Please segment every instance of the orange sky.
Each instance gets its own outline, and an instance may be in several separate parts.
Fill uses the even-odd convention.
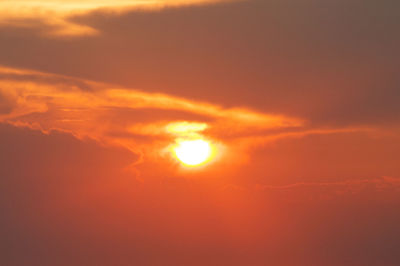
[[[0,2],[0,210],[2,214],[0,221],[0,265],[66,265],[88,266],[125,265],[164,265],[383,266],[399,266],[400,148],[399,34],[398,3],[390,0],[288,1],[263,0],[223,1],[16,1]],[[197,160],[204,153],[206,157],[200,165],[185,163]]]

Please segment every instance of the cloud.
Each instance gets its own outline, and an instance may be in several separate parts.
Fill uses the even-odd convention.
[[[19,184],[21,178],[30,177],[30,179],[24,180],[22,184],[33,191],[42,189],[49,190],[55,186],[73,186],[79,183],[84,184],[93,179],[99,180],[102,178],[109,178],[110,173],[120,172],[125,167],[133,163],[139,159],[139,156],[121,147],[106,147],[90,138],[78,139],[67,133],[54,130],[46,135],[41,131],[28,128],[20,128],[0,123],[1,146],[0,161],[0,176],[2,176],[2,186],[13,186]],[[2,191],[2,194],[7,193],[13,193],[10,191]]]
[[[141,156],[136,165],[143,176],[162,174],[153,170],[159,167],[163,169],[163,174],[173,176],[177,174],[176,161],[167,149],[178,139],[192,137],[207,139],[218,148],[215,164],[204,172],[204,176],[216,170],[215,175],[224,170],[224,177],[240,175],[239,179],[243,179],[241,167],[250,167],[247,171],[252,179],[260,178],[271,183],[286,183],[305,178],[312,181],[323,173],[328,180],[348,173],[349,177],[358,178],[368,175],[396,175],[398,170],[392,160],[383,160],[380,154],[391,153],[393,158],[398,158],[391,141],[397,141],[397,133],[389,129],[377,127],[319,127],[308,122],[301,118],[277,114],[270,114],[241,107],[227,107],[213,103],[193,100],[162,93],[152,93],[110,84],[29,70],[4,67],[0,69],[0,102],[3,106],[0,121],[18,126],[40,130],[47,133],[56,130],[69,133],[80,139],[88,137],[107,145],[124,147]],[[371,158],[375,158],[375,166],[367,164]],[[360,168],[349,167],[349,160]],[[339,148],[343,145],[347,147],[346,152]]]
[[[134,10],[116,14],[100,10],[70,19],[75,22],[98,30],[101,34],[91,38],[78,38],[70,40],[44,39],[37,35],[39,29],[1,28],[0,40],[3,48],[0,54],[0,61],[5,65],[38,70],[119,85],[126,88],[137,88],[150,92],[159,92],[196,100],[219,103],[227,107],[244,106],[254,108],[263,112],[303,117],[315,125],[332,127],[392,126],[397,124],[400,112],[397,102],[400,82],[397,72],[399,38],[397,32],[399,25],[396,11],[400,2],[383,0],[377,9],[373,1],[354,0],[329,2],[325,6],[317,1],[300,0],[293,4],[288,1],[265,1],[253,0],[234,3],[170,8],[155,12],[145,12]]]
[[[71,37],[95,35],[100,34],[98,30],[90,26],[75,22],[72,18],[75,16],[81,16],[97,10],[101,10],[116,14],[126,12],[130,10],[152,11],[167,7],[187,5],[221,2],[217,0],[189,0],[184,1],[180,0],[136,0],[132,1],[126,0],[109,1],[69,0],[43,0],[37,1],[15,0],[5,0],[0,3],[0,27],[10,27],[40,29],[44,35],[51,37]]]
[[[191,129],[185,126],[186,132],[170,131],[175,125],[201,125],[201,130],[197,130],[196,136],[209,138],[219,143],[227,143],[228,138],[233,139],[238,136],[242,138],[251,138],[255,133],[260,134],[271,130],[296,128],[303,125],[303,121],[298,118],[267,114],[244,108],[228,108],[215,104],[191,100],[166,94],[145,92],[112,85],[58,75],[42,73],[37,71],[17,69],[2,67],[0,71],[0,88],[3,111],[0,115],[0,121],[18,126],[25,126],[47,132],[54,130],[59,130],[70,133],[79,138],[89,137],[110,145],[120,145],[137,153],[152,154],[157,157],[163,149],[171,144],[177,136],[187,135]]]
[[[257,190],[267,192],[277,192],[290,194],[295,193],[300,193],[308,196],[303,198],[306,200],[313,198],[326,199],[332,200],[334,198],[345,196],[365,195],[372,196],[372,195],[391,198],[395,197],[400,191],[400,178],[390,177],[383,176],[379,178],[363,179],[352,179],[335,182],[300,182],[281,186],[259,185],[254,188]]]
[[[0,93],[0,115],[5,114],[7,114],[11,112],[15,103],[13,103],[13,100],[8,97],[1,92]]]
[[[398,177],[400,173],[398,162],[400,158],[399,147],[400,149],[399,134],[391,132],[388,134],[381,130],[317,130],[314,134],[312,129],[287,135],[283,138],[271,139],[266,142],[255,142],[248,154],[248,159],[245,163],[247,175],[245,179],[240,171],[235,178],[247,183],[250,178],[259,184],[281,186],[297,183],[333,183],[351,179],[373,179],[378,176],[391,176]]]

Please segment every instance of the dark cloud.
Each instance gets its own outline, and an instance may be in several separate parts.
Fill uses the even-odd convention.
[[[305,182],[309,183],[332,182],[339,182],[350,179],[374,178],[380,176],[400,177],[400,167],[398,163],[400,156],[399,138],[397,133],[393,133],[373,132],[348,132],[324,134],[312,134],[297,137],[296,135],[260,145],[251,153],[251,166],[247,170],[251,177],[238,177],[239,179],[254,178],[261,184],[268,185],[284,185]]]
[[[19,74],[11,73],[0,73],[0,80],[8,80],[15,81],[30,82],[42,84],[47,84],[56,86],[60,89],[73,88],[78,88],[83,91],[92,91],[93,89],[88,83],[82,80],[60,76],[52,75],[44,75],[40,73],[24,73],[23,75]]]
[[[5,114],[6,114],[10,113],[15,105],[14,100],[9,97],[3,94],[0,89],[0,115]]]
[[[10,125],[0,124],[1,140],[1,152],[0,169],[2,177],[13,176],[13,179],[5,178],[13,182],[14,178],[28,174],[32,177],[29,185],[46,186],[50,184],[56,184],[60,186],[67,183],[85,182],[85,176],[90,176],[95,178],[95,175],[103,176],[107,176],[106,172],[112,172],[130,164],[135,162],[139,156],[121,148],[111,148],[103,147],[98,143],[90,139],[80,140],[66,133],[54,131],[46,135],[40,131],[27,128],[24,129],[16,128]]]

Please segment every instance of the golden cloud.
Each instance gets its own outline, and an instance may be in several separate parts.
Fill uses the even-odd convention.
[[[138,154],[145,155],[148,161],[164,161],[158,159],[167,157],[165,150],[178,140],[191,139],[205,139],[220,149],[218,159],[222,158],[226,161],[240,165],[248,162],[253,151],[269,143],[290,138],[300,138],[311,135],[342,134],[367,131],[373,133],[374,129],[357,127],[335,128],[316,128],[306,124],[304,119],[277,114],[269,114],[246,108],[229,108],[213,103],[198,101],[161,93],[151,93],[139,90],[65,76],[0,66],[0,122],[37,129],[45,133],[55,130],[65,131],[79,138],[93,138],[106,145],[115,145],[124,147]]]
[[[36,1],[26,0],[6,0],[0,2],[0,26],[11,26],[16,27],[31,28],[39,26],[45,35],[53,37],[67,36],[71,37],[75,36],[94,35],[99,34],[98,30],[89,26],[72,21],[70,17],[88,14],[96,10],[104,10],[111,11],[115,13],[120,13],[129,11],[134,9],[147,10],[151,10],[174,6],[201,4],[216,2],[222,2],[218,0],[125,0],[99,0],[95,1],[87,0],[40,0]]]
[[[303,121],[299,119],[280,115],[272,115],[243,108],[226,108],[216,104],[197,101],[160,93],[152,93],[85,80],[33,71],[0,67],[0,103],[5,100],[9,107],[0,112],[0,122],[4,122],[37,128],[45,132],[55,129],[69,132],[79,138],[90,137],[105,143],[121,145],[136,152],[140,151],[150,153],[160,150],[172,142],[176,137],[199,136],[214,140],[219,143],[227,142],[226,137],[245,139],[252,138],[254,132],[262,132],[274,129],[285,129],[303,126]]]

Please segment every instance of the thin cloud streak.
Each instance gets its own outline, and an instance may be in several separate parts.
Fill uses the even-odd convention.
[[[106,1],[70,0],[44,0],[36,1],[16,0],[6,1],[0,2],[0,27],[7,27],[32,28],[38,27],[44,29],[43,34],[48,37],[72,37],[96,35],[100,33],[97,29],[86,25],[74,22],[72,17],[84,15],[97,10],[105,10],[114,14],[127,12],[136,9],[147,11],[157,10],[168,7],[172,7],[222,2],[221,0],[188,0],[184,1],[180,0],[136,0],[132,1],[128,0]]]

